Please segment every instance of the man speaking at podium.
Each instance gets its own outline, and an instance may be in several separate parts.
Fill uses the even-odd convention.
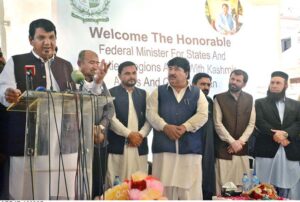
[[[71,63],[61,58],[55,56],[56,40],[57,37],[55,25],[51,21],[44,19],[38,19],[31,22],[29,28],[29,42],[33,48],[30,53],[12,56],[7,62],[0,76],[0,103],[6,107],[12,103],[16,103],[19,97],[26,89],[26,72],[24,68],[25,65],[35,65],[35,75],[32,79],[32,83],[31,90],[41,86],[54,91],[63,91],[69,89],[75,89],[75,86],[72,84],[70,75],[73,69]],[[10,168],[10,174],[13,168],[16,171],[15,159],[24,159],[20,157],[24,155],[25,131],[26,113],[14,112],[8,112],[7,126],[7,130],[3,131],[1,129],[1,135],[6,137],[4,143],[5,149],[5,154],[9,157],[6,163],[7,176]],[[12,174],[9,178],[9,183],[18,184],[18,180],[14,179]],[[7,192],[4,196],[5,200],[9,197]],[[11,184],[9,192],[11,194],[11,188],[14,189]],[[5,186],[8,186],[8,179]],[[17,193],[18,189],[13,191]],[[14,196],[11,196],[14,200]]]

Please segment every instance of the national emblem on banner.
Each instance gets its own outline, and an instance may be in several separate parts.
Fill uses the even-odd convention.
[[[73,8],[71,15],[72,17],[80,19],[83,23],[88,22],[93,22],[97,23],[102,22],[108,22],[109,18],[107,17],[107,13],[109,9],[110,0],[71,0],[71,4]]]

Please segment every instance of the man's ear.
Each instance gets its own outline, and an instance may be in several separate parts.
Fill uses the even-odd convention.
[[[33,39],[30,35],[28,38],[30,44],[33,45]]]

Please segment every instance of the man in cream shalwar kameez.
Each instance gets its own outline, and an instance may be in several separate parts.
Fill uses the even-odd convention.
[[[249,162],[249,158],[247,155],[247,142],[254,128],[255,120],[255,110],[253,106],[253,99],[251,95],[241,90],[246,85],[248,78],[247,73],[242,70],[235,70],[230,74],[229,85],[229,91],[216,95],[214,102],[214,111],[213,116],[217,135],[215,149],[216,147],[216,193],[221,195],[221,186],[227,182],[232,182],[237,185],[241,185],[241,180],[243,176],[243,172],[249,174],[250,170]]]
[[[119,65],[119,77],[121,81],[121,85],[115,87],[110,90],[112,96],[115,97],[114,104],[116,113],[112,120],[110,130],[108,134],[109,145],[108,146],[108,166],[107,175],[108,185],[112,187],[115,176],[119,176],[121,181],[130,178],[131,174],[137,171],[141,171],[147,174],[148,173],[147,152],[148,154],[147,137],[151,129],[150,124],[145,120],[145,116],[147,93],[143,90],[135,87],[137,76],[137,68],[135,64],[131,62],[125,62]]]
[[[202,140],[200,128],[206,123],[208,116],[208,103],[204,94],[196,87],[189,85],[188,81],[190,70],[189,62],[184,58],[175,57],[168,62],[169,84],[160,86],[156,89],[148,99],[147,112],[147,118],[154,129],[154,135],[152,148],[153,156],[153,175],[161,180],[165,187],[164,193],[169,200],[198,200],[202,199],[202,167],[201,163],[202,157]]]

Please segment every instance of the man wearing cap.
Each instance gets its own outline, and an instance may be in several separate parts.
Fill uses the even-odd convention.
[[[189,85],[188,81],[190,73],[190,66],[187,59],[179,57],[175,57],[168,62],[168,84],[162,85],[155,89],[148,100],[147,107],[147,118],[154,129],[154,134],[152,146],[153,158],[153,170],[152,174],[156,177],[161,180],[165,187],[164,193],[169,200],[202,200],[202,172],[201,165],[203,149],[202,134],[201,128],[206,122],[208,118],[208,103],[202,91],[197,87]]]
[[[286,97],[285,93],[288,86],[288,75],[284,72],[276,71],[271,74],[271,79],[267,93],[267,97],[256,100],[255,105],[257,114],[256,117],[256,126],[258,130],[258,134],[256,139],[255,148],[256,172],[261,182],[265,182],[273,184],[276,188],[279,195],[283,197],[295,200],[300,200],[300,117],[300,103],[295,100]]]

